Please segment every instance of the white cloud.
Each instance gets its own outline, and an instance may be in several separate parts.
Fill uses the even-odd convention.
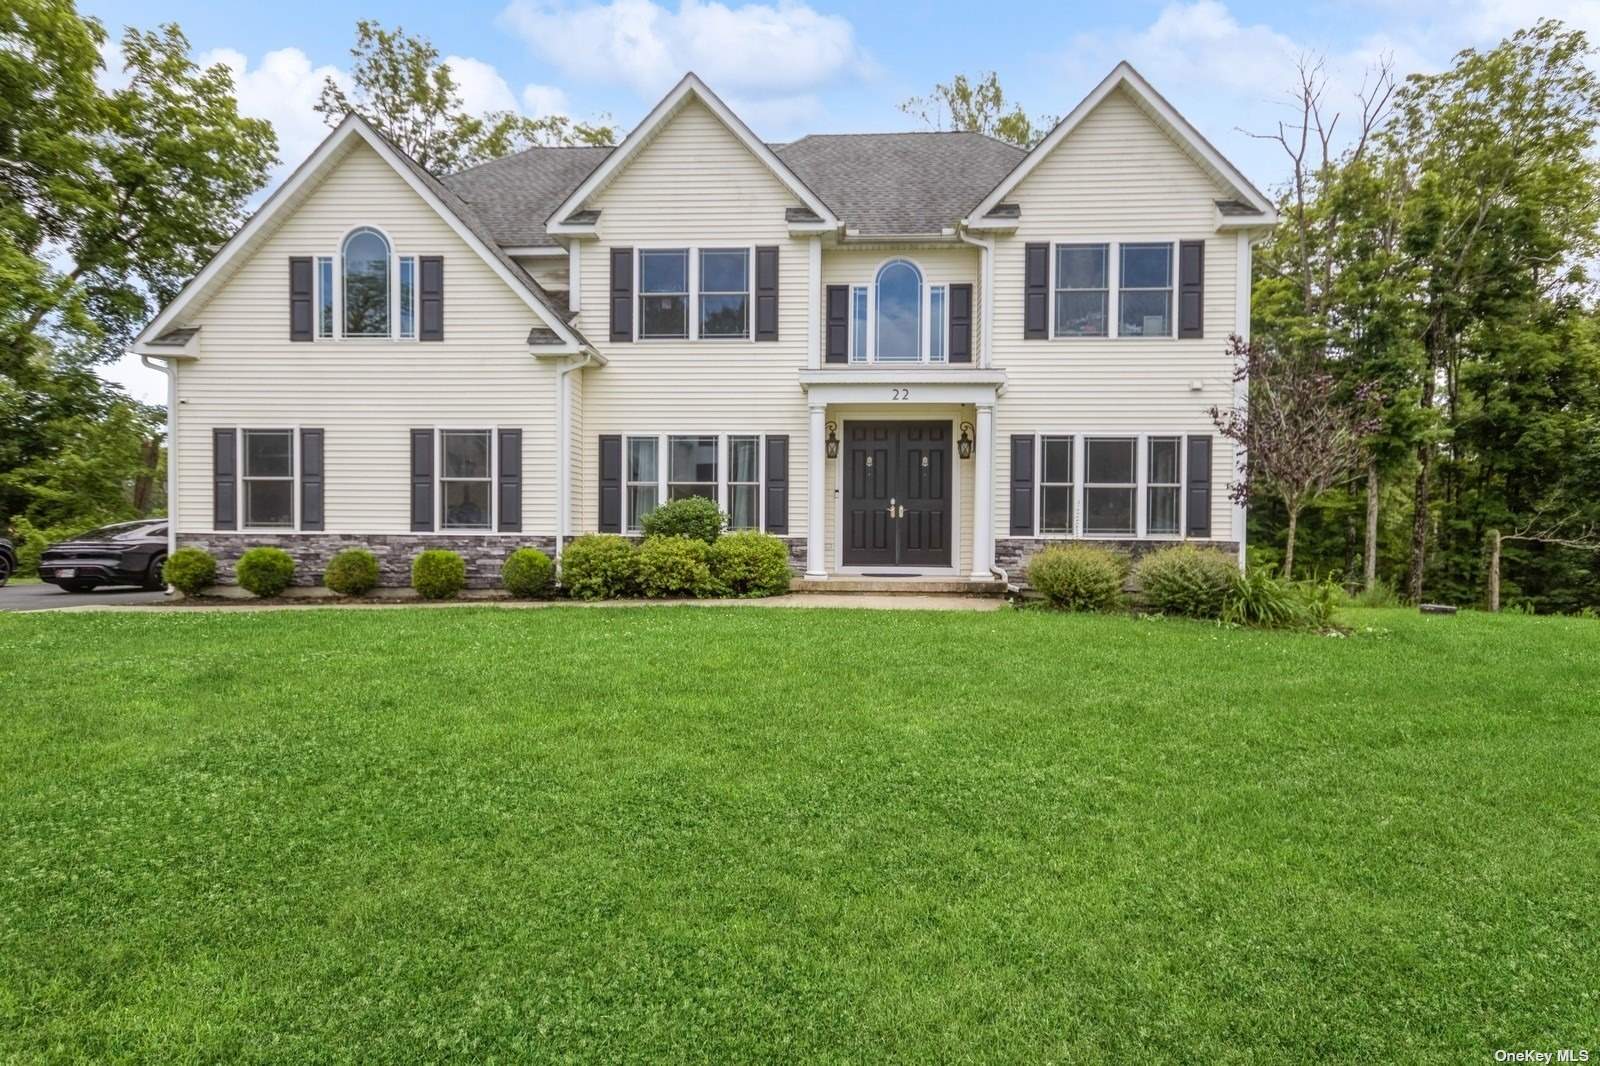
[[[675,11],[650,0],[611,0],[605,3],[567,3],[560,0],[514,0],[502,13],[502,22],[520,35],[534,52],[569,77],[595,83],[624,85],[648,100],[660,95],[687,71],[693,70],[715,89],[751,99],[802,95],[861,77],[868,63],[856,42],[852,25],[844,17],[823,14],[803,3],[781,0],[775,5],[754,3],[733,7],[711,0],[681,0]]]
[[[522,89],[521,100],[524,113],[535,118],[553,115],[570,115],[571,111],[569,100],[565,92],[557,87],[537,84],[529,84]]]
[[[474,114],[491,111],[518,111],[518,98],[502,75],[492,65],[476,59],[451,55],[444,58],[458,87],[465,110]]]
[[[330,131],[322,116],[312,109],[320,96],[325,78],[332,77],[342,85],[348,86],[348,76],[333,65],[314,66],[307,55],[298,48],[289,47],[266,53],[255,67],[251,69],[247,57],[237,50],[226,48],[215,49],[197,57],[202,67],[222,62],[233,72],[240,111],[244,115],[269,120],[277,133],[281,163],[277,178],[297,166]]]

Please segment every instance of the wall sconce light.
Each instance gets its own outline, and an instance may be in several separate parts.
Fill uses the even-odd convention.
[[[837,458],[839,450],[839,441],[836,431],[836,423],[829,421],[826,425],[827,434],[825,443],[826,447],[826,454],[829,459]]]
[[[971,458],[973,446],[973,426],[967,422],[962,422],[960,426],[960,435],[957,442],[959,457],[964,460]]]

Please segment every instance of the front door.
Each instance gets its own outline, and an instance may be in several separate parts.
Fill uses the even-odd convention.
[[[951,431],[949,422],[912,422],[846,422],[843,478],[844,536],[843,563],[849,566],[947,567],[951,566]]]

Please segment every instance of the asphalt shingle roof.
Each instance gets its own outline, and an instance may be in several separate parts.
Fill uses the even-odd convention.
[[[772,148],[782,161],[850,228],[872,235],[936,233],[966,216],[1025,155],[1023,149],[981,134],[963,132],[814,135]],[[614,149],[608,148],[551,148],[537,147],[445,177],[442,182],[470,207],[473,214],[502,247],[554,246],[555,242],[544,230],[545,220]]]

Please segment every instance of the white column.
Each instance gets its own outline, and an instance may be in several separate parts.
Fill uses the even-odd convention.
[[[993,494],[991,484],[993,460],[993,404],[979,404],[976,408],[976,437],[974,451],[975,463],[974,480],[972,570],[971,577],[976,580],[989,580],[993,554]]]
[[[816,404],[809,407],[808,521],[807,527],[806,578],[826,578],[825,561],[825,485],[826,475],[825,406]]]

